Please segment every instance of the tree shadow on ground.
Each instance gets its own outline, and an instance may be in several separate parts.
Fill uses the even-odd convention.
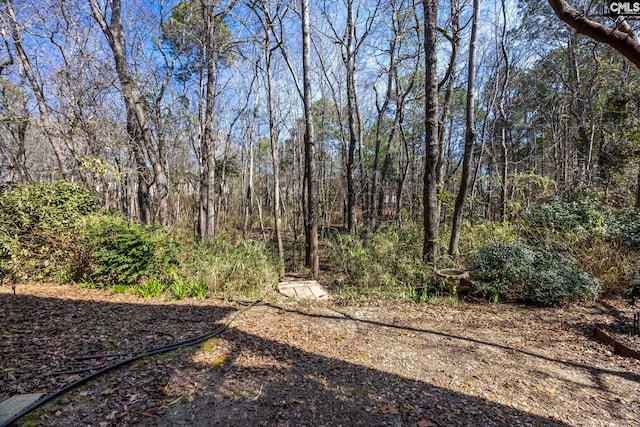
[[[227,346],[221,363],[205,363],[194,361],[195,348],[179,350],[166,357],[153,357],[105,375],[51,403],[39,415],[34,425],[78,425],[82,424],[164,426],[308,426],[443,425],[565,425],[560,421],[540,416],[481,398],[434,385],[427,380],[412,379],[340,359],[320,355],[258,335],[231,328],[220,336]],[[75,376],[52,375],[57,371],[72,370],[78,361],[72,356],[108,352],[135,352],[166,344],[172,338],[179,340],[204,333],[230,317],[238,308],[189,305],[159,305],[143,303],[118,303],[0,294],[0,371],[12,374],[3,376],[0,388],[6,394],[54,391]],[[537,358],[542,356],[501,345],[429,330],[409,328],[366,320],[291,311],[306,316],[362,322],[385,328],[399,328],[518,351]],[[186,403],[169,392],[168,388],[175,375],[190,371],[200,374],[191,379],[197,389]],[[640,381],[636,374],[595,369],[635,381]],[[574,367],[592,369],[587,366],[565,362]]]
[[[144,422],[148,426],[385,426],[514,426],[518,425],[537,426],[557,426],[566,424],[477,397],[442,388],[423,381],[415,380],[338,359],[321,356],[259,336],[233,329],[224,335],[233,345],[228,357],[232,361],[241,353],[265,356],[273,363],[250,366],[231,363],[212,373],[210,384],[187,405],[172,408],[161,418]]]
[[[530,351],[498,343],[453,334],[445,332],[407,326],[402,326],[365,319],[357,318],[336,310],[337,316],[323,314],[311,313],[289,309],[288,311],[300,315],[318,318],[335,320],[354,321],[376,326],[433,335],[449,338],[456,340],[478,344],[509,351],[563,365],[567,367],[575,368],[586,371],[592,376],[598,378],[603,375],[609,375],[619,377],[631,381],[640,383],[640,375],[630,372],[605,369],[595,367],[581,363],[565,360],[550,357]],[[271,306],[274,308],[283,309],[281,307]]]
[[[0,374],[0,402],[11,395],[32,392],[49,392],[87,373],[90,369],[105,366],[119,359],[196,335],[228,316],[234,309],[230,307],[149,304],[140,299],[135,303],[109,303],[67,298],[45,298],[28,295],[12,295],[0,292]],[[129,300],[137,300],[129,295]]]

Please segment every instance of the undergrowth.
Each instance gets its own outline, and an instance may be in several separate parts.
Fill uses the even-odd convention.
[[[333,286],[348,301],[363,297],[380,299],[399,298],[422,302],[439,291],[440,285],[433,268],[422,262],[422,231],[414,224],[404,224],[399,227],[386,228],[375,231],[365,230],[358,235],[350,234],[338,234],[332,237],[328,246],[327,257],[334,271]]]
[[[193,242],[158,225],[144,226],[119,215],[101,211],[92,193],[82,186],[61,181],[46,184],[39,184],[21,187],[0,197],[0,275],[14,273],[20,280],[49,279],[62,282],[81,283],[90,287],[110,288],[117,292],[127,292],[146,297],[164,296],[175,299],[236,296],[260,297],[275,287],[277,280],[277,266],[271,245],[265,242],[217,240],[212,243]]]
[[[472,278],[475,284],[473,292],[481,296],[494,300],[520,301],[540,305],[556,305],[569,300],[595,300],[601,291],[599,282],[579,268],[573,260],[550,251],[530,246],[522,242],[508,243],[490,240],[486,245],[474,253],[471,259]]]
[[[473,294],[489,299],[514,300],[543,305],[555,305],[567,300],[592,299],[602,294],[640,294],[640,266],[638,254],[640,247],[640,212],[615,209],[602,204],[597,199],[582,196],[569,200],[558,200],[530,209],[511,222],[465,221],[462,225],[459,258],[441,256],[435,266],[422,262],[423,229],[417,223],[408,222],[375,230],[362,229],[358,234],[337,233],[330,236],[323,256],[332,270],[329,277],[332,287],[347,301],[362,299],[401,299],[419,302],[432,301],[448,296],[442,282],[435,273],[438,268],[471,268],[473,272]],[[244,296],[258,299],[274,289],[278,279],[277,258],[272,242],[235,239],[226,235],[205,244],[159,226],[146,226],[102,210],[92,192],[77,184],[57,182],[21,187],[0,196],[0,276],[10,274],[19,280],[47,279],[110,288],[115,292],[129,292],[143,296],[161,296],[172,299]],[[450,232],[445,225],[440,238],[441,253],[445,253]]]

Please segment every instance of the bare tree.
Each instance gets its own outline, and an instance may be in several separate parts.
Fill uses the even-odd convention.
[[[44,135],[52,148],[63,178],[68,179],[72,178],[68,169],[66,155],[54,138],[53,124],[50,115],[49,108],[47,104],[42,86],[38,81],[34,72],[31,61],[26,52],[23,45],[22,34],[18,23],[13,5],[13,0],[4,0],[9,27],[12,41],[16,51],[18,60],[23,69],[32,90],[36,98],[37,103]]]
[[[311,269],[313,276],[317,278],[319,274],[318,233],[317,227],[318,213],[318,207],[315,162],[315,143],[312,112],[311,107],[311,95],[310,52],[311,48],[309,6],[308,0],[301,0],[303,48],[303,79],[304,93],[303,97],[305,125],[304,142],[305,173],[307,205],[305,223],[306,248],[305,255],[306,265]]]
[[[363,166],[364,162],[362,151],[362,120],[358,98],[356,68],[357,58],[364,43],[370,35],[377,17],[381,2],[376,1],[364,24],[359,26],[357,21],[360,11],[354,0],[346,0],[346,20],[344,34],[341,35],[325,7],[324,13],[332,33],[334,42],[340,46],[346,75],[347,127],[348,127],[345,165],[346,193],[345,219],[347,229],[351,232],[355,231],[357,224],[356,209],[358,190],[356,183],[356,150],[359,150],[360,171],[364,189],[366,185],[366,171]],[[363,215],[368,218],[370,211],[367,197],[364,197]],[[363,29],[358,35],[358,28]]]
[[[500,138],[502,158],[501,169],[500,217],[503,222],[506,218],[506,212],[508,193],[508,170],[509,162],[508,158],[509,154],[507,143],[508,118],[505,108],[505,100],[510,81],[511,71],[506,44],[507,30],[507,19],[506,4],[505,0],[501,0],[502,22],[502,27],[500,43],[500,48],[504,64],[504,74],[499,97],[498,108],[500,119]]]
[[[202,132],[200,138],[200,191],[199,200],[198,233],[202,240],[207,240],[215,237],[215,144],[214,113],[216,93],[216,60],[215,53],[216,49],[215,42],[216,24],[215,1],[204,0],[201,2],[202,8],[202,18],[204,25],[204,41],[202,55],[206,71],[205,96],[203,109],[201,115]]]
[[[280,46],[272,44],[274,20],[266,0],[262,0],[259,5],[259,12],[254,10],[261,24],[264,33],[263,46],[265,65],[265,70],[267,82],[267,92],[270,151],[273,170],[273,207],[275,240],[277,246],[279,262],[279,275],[281,278],[285,276],[284,255],[282,232],[281,197],[280,186],[280,159],[278,142],[279,134],[276,121],[275,112],[273,73],[273,54]]]

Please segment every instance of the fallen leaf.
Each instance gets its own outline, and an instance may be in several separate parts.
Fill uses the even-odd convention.
[[[389,405],[383,405],[380,409],[379,407],[379,412],[383,414],[397,415],[398,414],[398,410],[395,406]]]

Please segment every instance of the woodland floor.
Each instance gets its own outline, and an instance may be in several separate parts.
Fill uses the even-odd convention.
[[[275,297],[271,304],[251,307],[220,301],[143,299],[129,295],[57,285],[19,285],[15,297],[8,286],[0,287],[0,402],[14,394],[53,391],[87,373],[58,373],[111,363],[118,359],[75,360],[73,356],[142,351],[202,334],[238,314],[229,330],[201,345],[150,357],[108,373],[56,399],[20,421],[19,425],[68,426],[339,426],[564,425],[605,426],[640,425],[640,361],[614,356],[610,348],[592,339],[595,324],[618,330],[631,322],[632,311],[624,300],[541,309],[507,304],[463,303],[456,306],[425,304],[397,304],[381,306],[341,306],[334,303],[295,304]]]

